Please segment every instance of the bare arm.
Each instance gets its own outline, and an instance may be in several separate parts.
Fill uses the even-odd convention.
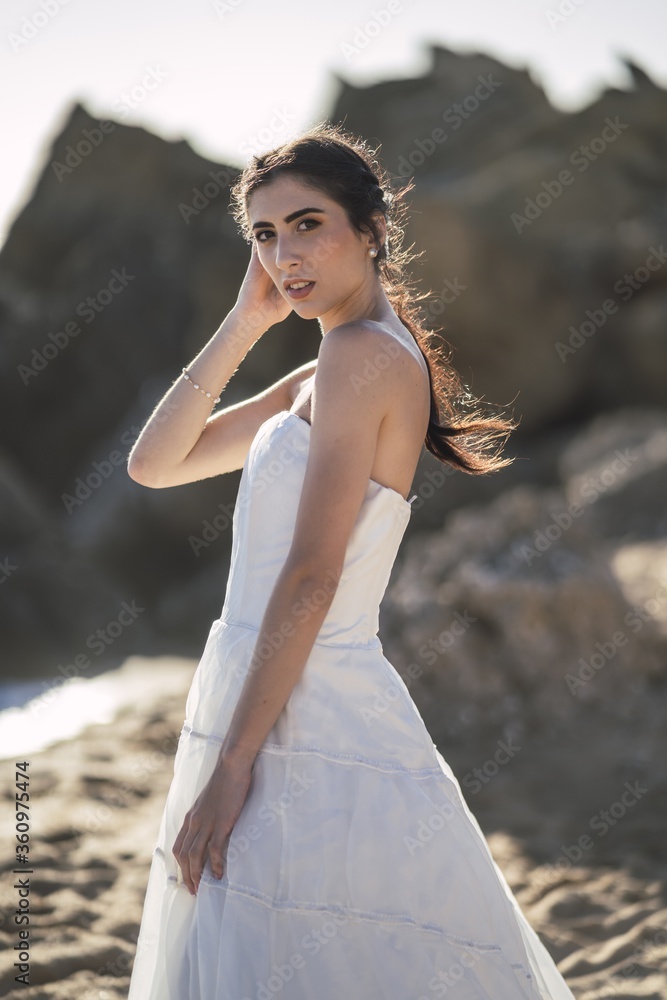
[[[289,405],[291,385],[298,372],[286,377],[258,396],[210,416],[215,398],[220,395],[250,349],[272,325],[288,316],[292,308],[263,267],[253,243],[250,261],[235,305],[211,339],[187,367],[192,381],[187,381],[181,373],[154,410],[133,446],[128,458],[128,475],[137,482],[155,488],[174,486],[241,468],[258,427],[274,413]],[[210,394],[210,398],[194,387],[194,383]]]
[[[172,849],[190,893],[196,893],[208,851],[214,877],[220,878],[226,865],[226,847],[248,793],[255,757],[283,709],[304,668],[337,589],[349,540],[367,489],[381,425],[397,388],[387,370],[360,392],[354,379],[383,346],[365,325],[347,324],[328,331],[320,348],[313,387],[311,442],[292,544],[265,609],[248,672],[212,774],[185,817]],[[286,637],[280,645],[271,640],[276,633]]]
[[[185,407],[169,401],[179,387],[178,382],[173,385],[156,409],[130,454],[127,473],[137,482],[153,488],[163,488],[201,480],[238,469],[242,467],[253,439],[261,424],[274,414],[291,407],[295,391],[303,380],[314,371],[317,361],[311,361],[290,372],[261,393],[219,411],[208,417],[204,425],[192,412],[199,408],[197,397],[207,399],[181,378],[180,392],[185,392]],[[176,420],[184,421],[185,429],[196,441],[184,458],[177,462],[173,451],[172,428],[176,429]],[[193,410],[187,411],[191,396],[194,397]],[[160,451],[152,451],[153,441]],[[166,441],[159,438],[160,433],[166,435]],[[162,409],[167,413],[165,417],[160,416]],[[137,450],[141,442],[143,451]]]
[[[159,487],[169,486],[206,477],[206,466],[200,463],[197,476],[194,469],[187,468],[187,459],[210,421],[214,398],[220,395],[245,356],[264,331],[246,326],[237,320],[232,310],[206,345],[187,367],[193,381],[212,394],[210,399],[180,375],[154,409],[133,446],[128,458],[128,474],[138,482],[148,486]],[[251,429],[237,426],[237,449]],[[235,469],[233,446],[227,453],[227,471]]]
[[[320,350],[313,388],[311,444],[291,548],[266,607],[246,680],[219,756],[219,768],[250,768],[258,751],[279,716],[303,670],[336,592],[350,537],[366,492],[375,454],[380,425],[390,407],[393,389],[389,373],[360,394],[353,378],[378,351],[376,335],[364,328],[347,324],[327,333]],[[271,641],[271,635],[282,634],[286,640],[276,649]],[[256,650],[270,650],[265,658]]]

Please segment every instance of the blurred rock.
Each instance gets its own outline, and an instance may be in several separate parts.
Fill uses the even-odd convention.
[[[530,75],[482,54],[462,55],[431,45],[432,65],[421,78],[357,87],[343,81],[329,118],[381,145],[381,158],[395,179],[415,176],[406,244],[424,252],[413,271],[426,291],[425,317],[454,346],[453,362],[472,391],[490,404],[509,405],[521,424],[507,448],[521,460],[496,475],[479,478],[452,471],[425,454],[415,477],[416,502],[407,540],[441,559],[428,586],[411,583],[410,559],[396,591],[411,607],[404,645],[409,653],[408,626],[419,625],[419,642],[441,630],[449,609],[476,608],[479,623],[463,637],[465,692],[487,706],[491,691],[510,699],[538,697],[545,674],[561,685],[572,650],[584,650],[621,618],[627,594],[611,569],[622,564],[638,586],[638,565],[655,568],[654,550],[631,557],[630,546],[659,541],[665,535],[663,407],[666,364],[667,272],[662,259],[666,217],[667,101],[664,91],[630,61],[631,90],[610,89],[574,115],[556,111]],[[0,415],[6,428],[2,464],[3,556],[20,567],[3,581],[4,675],[48,674],[55,658],[76,654],[91,632],[114,619],[122,602],[136,600],[146,611],[99,660],[139,652],[196,654],[223,601],[238,473],[166,490],[148,490],[127,477],[126,456],[153,407],[233,306],[250,255],[228,211],[230,185],[240,169],[200,157],[186,141],[166,141],[138,127],[95,119],[78,103],[69,110],[47,153],[32,198],[16,217],[0,254]],[[227,405],[247,398],[318,353],[320,329],[293,316],[254,347],[225,391]],[[578,496],[584,481],[641,441],[643,459],[583,513],[559,543],[529,566],[516,558],[518,539],[529,539]],[[640,677],[653,663],[648,626],[635,639],[642,644]],[[451,563],[452,523],[467,541]],[[446,572],[450,587],[435,597],[428,588]],[[498,535],[480,549],[489,516]],[[588,594],[593,609],[588,621],[581,608]],[[570,170],[572,183],[557,182],[562,170]]]
[[[455,348],[452,361],[478,395],[497,405],[513,404],[524,431],[632,403],[664,405],[667,368],[667,196],[667,94],[630,60],[625,61],[633,82],[630,90],[609,89],[585,109],[570,114],[556,111],[526,71],[512,68],[487,55],[458,53],[431,45],[431,68],[422,77],[358,87],[342,81],[331,118],[345,121],[346,128],[380,142],[382,159],[395,178],[414,176],[416,188],[408,195],[412,216],[405,243],[425,252],[416,270],[429,297],[424,303],[428,319]]]
[[[628,409],[597,416],[587,428],[573,438],[561,453],[559,463],[568,505],[577,505],[585,530],[597,538],[630,539],[664,539],[667,535],[667,414],[664,410]]]
[[[622,720],[630,694],[645,694],[652,683],[663,683],[667,677],[667,560],[664,535],[667,416],[658,411],[625,411],[595,420],[572,440],[561,455],[562,485],[547,490],[523,485],[505,492],[490,504],[459,510],[448,517],[440,533],[418,536],[406,544],[406,554],[383,606],[387,654],[407,683],[435,739],[449,739],[477,726],[508,727],[519,739],[524,732],[562,725],[593,708]]]
[[[120,601],[136,599],[146,609],[127,649],[122,636],[108,650],[109,664],[133,651],[149,652],[143,640],[150,635],[152,651],[182,649],[194,653],[223,599],[217,592],[165,620],[159,608],[169,592],[172,602],[218,566],[223,579],[229,556],[230,531],[195,551],[189,541],[223,505],[234,504],[238,474],[164,491],[146,489],[128,478],[126,464],[130,448],[156,403],[213,333],[233,305],[250,256],[228,212],[229,186],[239,171],[200,157],[186,142],[167,142],[141,128],[93,119],[82,106],[76,105],[54,138],[33,196],[15,220],[0,254],[0,313],[4,330],[0,358],[0,414],[7,433],[3,447],[13,470],[31,483],[32,501],[13,505],[13,515],[5,518],[5,553],[15,553],[22,569],[6,581],[2,674],[9,676],[50,673],[55,658],[78,652],[90,631],[115,617]],[[257,392],[285,372],[316,355],[320,340],[316,324],[310,324],[310,347],[303,333],[309,328],[291,318],[246,357],[240,379],[232,379],[227,391],[228,405]],[[39,509],[28,549],[23,544],[17,508],[24,521],[35,504]],[[98,145],[76,165],[76,148],[87,135],[103,136]]]

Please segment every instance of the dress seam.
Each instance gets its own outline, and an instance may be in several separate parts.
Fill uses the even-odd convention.
[[[256,755],[290,756],[295,754],[314,755],[336,763],[349,764],[360,764],[381,771],[389,773],[403,773],[415,776],[442,776],[444,773],[439,765],[422,768],[411,768],[366,757],[362,755],[337,753],[322,750],[321,748],[300,744],[285,745],[265,742],[259,750]],[[202,733],[185,724],[182,728],[181,734],[197,739],[222,743],[224,738],[213,734]]]
[[[502,946],[495,943],[473,941],[452,934],[439,925],[419,922],[407,914],[384,913],[376,911],[366,911],[350,907],[316,903],[308,900],[297,900],[291,899],[277,900],[248,886],[238,883],[230,884],[226,875],[221,879],[216,879],[203,871],[199,882],[212,888],[222,890],[230,894],[252,899],[268,908],[287,912],[292,910],[296,913],[313,912],[336,913],[353,919],[391,925],[409,925],[417,929],[435,933],[440,935],[455,946],[461,946],[482,952],[504,954]],[[509,962],[511,967],[522,972],[529,980],[533,980],[532,974],[523,963]],[[157,844],[152,853],[159,856],[165,856],[163,851]],[[178,884],[178,877],[169,874],[166,880]]]
[[[277,744],[264,743],[259,751],[259,754],[286,756],[294,754],[314,755],[337,763],[350,764],[358,763],[382,771],[404,773],[417,776],[422,775],[426,777],[430,775],[437,776],[442,774],[442,768],[438,766],[426,768],[410,768],[365,757],[362,755],[335,753],[307,745],[300,745],[296,744],[288,746]]]
[[[327,642],[316,638],[313,646],[322,646],[339,649],[370,650],[383,649],[379,636],[375,633],[371,639],[365,642],[355,643]],[[234,627],[238,627],[248,629],[257,632],[261,631],[259,627],[245,622],[218,617],[213,624],[218,623]]]

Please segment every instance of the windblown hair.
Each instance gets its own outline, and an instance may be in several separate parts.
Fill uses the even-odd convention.
[[[439,460],[461,471],[478,475],[500,470],[515,460],[500,455],[507,437],[519,424],[500,416],[485,415],[479,408],[471,409],[482,400],[473,396],[450,362],[451,346],[440,336],[443,346],[435,346],[436,333],[425,326],[418,303],[432,293],[416,291],[407,271],[408,264],[422,255],[402,249],[407,210],[404,197],[415,186],[411,180],[396,191],[392,190],[392,180],[377,158],[377,149],[370,149],[364,140],[346,131],[339,125],[323,121],[289,141],[253,158],[231,187],[231,213],[247,242],[253,240],[248,211],[248,200],[253,191],[279,176],[290,174],[321,191],[344,208],[351,225],[360,233],[373,235],[379,252],[372,261],[383,288],[397,316],[414,338],[427,364],[431,390],[431,410],[424,446]],[[383,244],[375,213],[380,211],[386,220],[386,240]]]

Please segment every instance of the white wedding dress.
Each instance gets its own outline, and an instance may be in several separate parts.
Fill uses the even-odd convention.
[[[340,582],[305,668],[256,758],[249,793],[228,843],[226,874],[215,880],[207,863],[194,897],[183,883],[172,849],[185,815],[212,772],[247,671],[267,601],[290,547],[309,448],[311,424],[285,409],[261,424],[243,468],[233,519],[232,557],[224,605],[212,627],[189,691],[172,780],[153,853],[128,1000],[435,1000],[575,1000],[554,962],[522,912],[465,801],[456,777],[434,744],[401,676],[384,656],[378,634],[379,606],[411,513],[410,503],[394,490],[371,479],[350,539]]]

